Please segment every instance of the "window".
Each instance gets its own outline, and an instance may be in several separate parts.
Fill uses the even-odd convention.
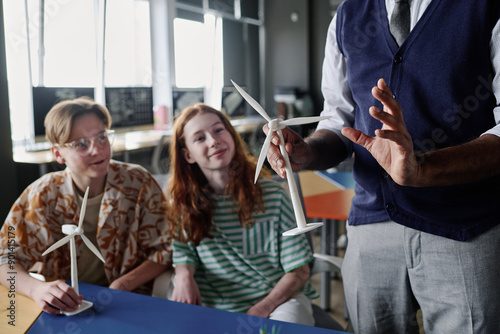
[[[31,51],[32,80],[33,86],[94,86],[96,82],[96,49],[94,20],[90,19],[94,17],[94,0],[81,0],[79,1],[62,1],[56,7],[57,1],[46,1],[45,8],[45,17],[42,29],[35,30],[30,38],[33,42],[33,47]],[[37,42],[42,32],[43,34],[43,45]],[[39,1],[28,1],[30,5]],[[40,10],[36,10],[36,15],[40,15]],[[43,54],[35,51],[44,50]]]
[[[223,72],[222,63],[222,39],[220,26],[222,21],[212,15],[206,14],[202,22],[178,18],[174,19],[175,86],[178,88],[205,88],[205,102],[216,108],[220,108],[220,97],[222,85]]]
[[[202,22],[195,21],[178,18],[174,18],[174,42],[176,87],[203,87],[208,84],[209,72],[209,60],[207,55],[211,53],[211,48],[207,39],[210,35],[209,29],[213,27],[208,27]]]
[[[149,2],[144,0],[140,1],[134,0],[107,0],[106,5],[106,34],[105,39],[106,43],[105,52],[105,86],[152,86],[151,41],[149,11]]]
[[[261,52],[260,33],[263,23],[260,18],[262,0],[43,0],[3,0],[12,137],[14,144],[34,138],[32,87],[52,87],[95,88],[95,100],[100,103],[105,103],[105,87],[153,87],[154,105],[172,106],[172,88],[203,89],[205,102],[219,109],[224,88],[231,85],[229,78],[248,88],[250,94],[258,99],[261,89],[260,84]],[[151,26],[157,27],[151,32]]]
[[[151,46],[149,0],[80,0],[76,1],[60,0],[29,0],[25,1],[13,0],[3,0],[6,43],[7,65],[12,137],[14,143],[26,140],[32,140],[34,136],[32,87],[96,87],[96,101],[104,103],[104,86],[122,87],[135,86],[151,87],[152,83]],[[104,33],[103,26],[107,28]]]
[[[31,102],[31,98],[27,98],[31,95],[31,75],[28,48],[27,27],[25,23],[26,16],[33,17],[38,9],[30,5],[25,13],[24,1],[8,0],[4,0],[4,20],[8,82],[10,109],[12,140],[21,140],[29,137],[29,132],[25,133],[24,129],[29,128],[26,125],[28,119],[28,125],[33,125],[29,121],[31,116],[30,111],[32,107]],[[30,36],[37,30],[35,25],[30,26]]]
[[[211,0],[202,2],[182,0],[177,0],[176,16],[173,21],[175,69],[175,85],[179,88],[203,88],[205,92],[205,102],[217,108],[221,108],[221,102],[224,89],[231,86],[230,78],[244,86],[248,86],[252,96],[258,96],[260,84],[259,56],[259,28],[263,23],[257,19],[258,13],[258,0]]]

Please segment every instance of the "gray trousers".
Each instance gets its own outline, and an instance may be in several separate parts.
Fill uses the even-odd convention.
[[[391,222],[384,222],[359,226],[347,226],[348,245],[342,270],[347,306],[354,329],[358,334],[369,333],[419,333],[415,313],[421,307],[425,334],[468,333],[500,333],[500,225],[467,242],[456,241],[422,232]]]

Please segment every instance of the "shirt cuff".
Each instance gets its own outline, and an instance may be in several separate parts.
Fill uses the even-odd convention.
[[[498,137],[500,137],[500,124],[499,124],[494,127],[490,129],[482,134],[481,135],[481,136],[486,134],[490,134],[494,135]]]
[[[353,151],[353,145],[352,141],[345,137],[341,132],[341,130],[324,126],[320,123],[319,123],[315,131],[323,129],[328,130],[336,134],[337,134],[344,144],[346,148],[347,152],[347,158],[344,160],[348,160],[352,155]]]

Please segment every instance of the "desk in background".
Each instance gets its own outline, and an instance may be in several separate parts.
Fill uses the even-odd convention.
[[[324,223],[321,235],[321,254],[337,255],[337,250],[338,228],[339,222],[346,221],[348,216],[354,191],[353,189],[355,184],[351,172],[334,172],[330,173],[326,171],[303,171],[298,173],[304,204],[305,215],[310,218],[322,219]],[[327,310],[330,306],[330,280],[331,278],[329,273],[321,273],[320,293],[320,304],[323,309]]]
[[[123,153],[123,160],[128,162],[130,152],[136,150],[155,147],[159,142],[162,136],[171,134],[172,130],[160,131],[150,129],[152,130],[142,130],[127,132],[116,133],[112,146],[113,152],[118,153]],[[40,176],[48,172],[47,165],[56,161],[50,149],[37,151],[26,151],[22,145],[13,149],[13,160],[19,163],[38,164],[40,168]]]
[[[173,129],[167,130],[154,130],[152,125],[142,126],[139,130],[129,131],[122,129],[117,129],[112,147],[114,153],[123,153],[123,160],[126,162],[130,160],[130,152],[137,150],[156,147],[165,143],[165,139],[170,137],[173,133]],[[40,166],[40,175],[46,174],[48,170],[47,165],[56,161],[53,155],[49,149],[37,151],[26,151],[25,147],[21,145],[13,148],[13,160],[18,163],[37,164]],[[261,116],[252,116],[250,117],[232,119],[231,123],[240,134],[243,134],[255,131],[260,131],[265,121]]]
[[[31,307],[34,311],[30,318],[35,320],[28,333],[57,333],[61,332],[82,333],[192,333],[215,334],[252,333],[259,334],[259,329],[266,326],[269,334],[274,326],[277,330],[280,326],[282,334],[308,333],[315,334],[328,333],[332,334],[341,332],[283,322],[192,305],[175,302],[159,298],[106,288],[80,282],[80,293],[84,295],[85,299],[94,302],[94,307],[75,316],[53,315],[43,313],[37,318],[40,308],[30,300],[31,305],[17,305],[22,308],[25,314]],[[7,320],[2,314],[0,329],[2,333],[14,333],[11,328],[5,326]],[[2,301],[7,290],[1,286]],[[17,309],[17,321],[21,320],[21,311]],[[17,328],[22,334],[22,327]]]

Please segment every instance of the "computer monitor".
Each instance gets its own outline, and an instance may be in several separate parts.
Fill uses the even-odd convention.
[[[201,88],[173,88],[172,91],[173,108],[174,114],[174,118],[184,109],[189,106],[200,102],[204,102],[204,90]]]
[[[228,117],[232,118],[245,116],[247,114],[246,103],[242,96],[235,88],[231,86],[232,87],[224,87],[222,91],[222,99],[221,108],[223,112],[225,112]],[[246,87],[241,87],[246,91],[247,91]]]
[[[141,125],[154,124],[153,111],[153,102],[152,87],[105,87],[105,103],[112,117],[112,128],[118,128],[131,127]]]
[[[94,98],[94,87],[33,87],[33,99],[34,133],[36,137],[45,135],[45,130],[44,123],[45,117],[50,109],[59,102],[84,96]]]

